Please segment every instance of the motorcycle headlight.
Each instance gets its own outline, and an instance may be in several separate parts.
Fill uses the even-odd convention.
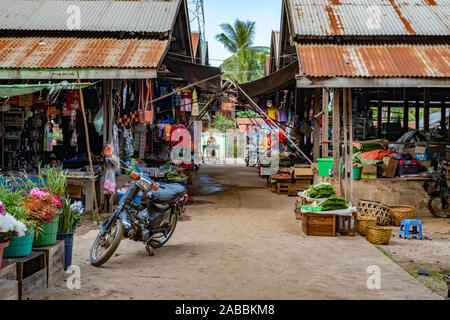
[[[145,192],[147,192],[151,189],[152,185],[152,182],[144,178],[142,178],[137,182],[137,186]]]

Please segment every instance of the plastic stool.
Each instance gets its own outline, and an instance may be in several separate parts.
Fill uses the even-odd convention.
[[[404,221],[403,219],[400,229],[400,238],[406,238],[404,239],[414,238],[422,240],[423,238],[423,231],[422,224],[420,220],[416,220],[406,219]]]

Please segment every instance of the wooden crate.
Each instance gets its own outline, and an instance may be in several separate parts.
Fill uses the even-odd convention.
[[[47,285],[50,286],[63,279],[64,271],[64,240],[59,240],[55,245],[44,247],[38,248],[40,247],[33,248],[33,251],[39,252],[43,252],[45,256],[46,263],[47,269],[47,281],[48,281]]]
[[[84,188],[81,186],[69,185],[66,187],[66,191],[70,198],[75,199],[81,199],[83,198]]]
[[[352,236],[357,234],[356,228],[357,214],[358,213],[353,213],[351,217],[336,216],[336,233],[340,234],[341,235],[345,235]]]
[[[307,190],[309,187],[298,185],[290,185],[288,188],[288,196],[298,196],[299,192]]]
[[[16,280],[0,280],[0,300],[19,300],[19,288],[18,281]]]
[[[277,193],[280,194],[286,194],[287,196],[288,192],[288,189],[291,184],[289,183],[277,183]]]
[[[323,236],[332,237],[336,236],[336,219],[335,215],[320,214],[308,213],[302,213],[302,229],[305,234],[309,236]]]
[[[7,264],[14,263],[16,266],[19,296],[19,300],[24,300],[31,299],[41,291],[47,287],[47,270],[44,252],[32,252],[30,255],[23,258],[5,259]]]
[[[0,272],[0,280],[17,280],[17,268],[15,263],[11,263],[7,264],[5,261],[3,264],[2,262],[2,268]]]

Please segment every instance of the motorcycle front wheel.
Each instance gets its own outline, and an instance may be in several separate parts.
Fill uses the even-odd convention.
[[[449,216],[450,214],[450,210],[447,205],[447,208],[444,208],[444,205],[441,198],[439,197],[434,197],[432,198],[431,198],[428,204],[429,209],[430,211],[435,217],[440,218],[445,218]]]
[[[91,249],[90,259],[90,263],[94,266],[98,267],[106,263],[110,259],[117,249],[123,237],[124,232],[124,228],[121,220],[118,219],[109,231],[103,234],[99,234],[96,239]]]
[[[170,239],[175,231],[178,220],[178,215],[175,211],[175,213],[171,215],[171,218],[169,224],[163,233],[161,233],[161,236],[156,238],[156,237],[150,240],[150,243],[149,243],[152,248],[157,249],[163,247]]]

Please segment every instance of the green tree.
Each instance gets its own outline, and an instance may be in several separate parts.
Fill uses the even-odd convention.
[[[219,130],[221,132],[226,133],[227,129],[235,129],[237,125],[237,123],[235,120],[229,119],[224,116],[223,116],[221,112],[217,112],[216,115],[212,128]]]
[[[233,54],[232,56],[225,60],[221,67],[223,68],[225,78],[232,78],[239,83],[244,83],[256,80],[264,76],[265,57],[269,52],[269,47],[263,47],[253,46],[255,34],[255,22],[247,21],[242,21],[237,19],[233,25],[226,23],[220,25],[223,31],[222,33],[217,35],[216,39],[223,44],[225,48]]]

